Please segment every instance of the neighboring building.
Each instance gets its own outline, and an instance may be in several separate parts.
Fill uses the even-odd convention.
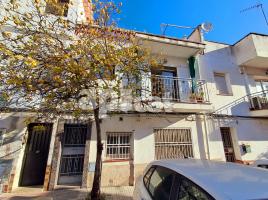
[[[251,33],[234,45],[230,45],[207,41],[202,41],[202,34],[196,29],[192,35],[186,40],[167,37],[144,33],[137,33],[137,37],[141,38],[145,46],[151,48],[154,54],[161,54],[165,59],[164,67],[147,74],[142,81],[142,86],[150,92],[140,94],[143,98],[155,98],[150,109],[146,110],[123,102],[118,110],[110,109],[102,119],[102,139],[104,144],[102,174],[101,185],[106,186],[133,185],[135,179],[139,176],[146,165],[154,159],[192,157],[196,158],[248,163],[261,158],[268,158],[268,36]],[[96,150],[96,131],[93,121],[85,120],[76,121],[67,116],[50,122],[44,122],[44,129],[33,123],[26,127],[24,120],[30,117],[34,117],[34,113],[15,112],[13,113],[0,113],[0,153],[1,161],[0,174],[4,175],[3,183],[4,191],[10,191],[20,186],[43,185],[44,190],[50,190],[63,185],[78,185],[84,187],[90,187],[93,179]]]

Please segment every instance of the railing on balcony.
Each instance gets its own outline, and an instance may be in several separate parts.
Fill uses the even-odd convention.
[[[153,98],[159,98],[162,100],[166,100],[182,102],[187,103],[209,103],[209,97],[206,83],[204,80],[184,79],[183,78],[154,75],[153,74],[150,78],[151,88],[151,94]]]
[[[255,110],[259,110],[268,109],[268,90],[264,90],[264,91],[252,93],[244,96],[232,102],[225,105],[226,106],[221,107],[213,112],[213,114],[217,114],[222,115],[220,114],[228,115],[232,115],[232,113],[231,108],[245,102],[249,104],[249,109],[253,111]]]
[[[259,110],[268,109],[268,90],[266,90],[253,94],[249,95],[250,103],[250,110]]]

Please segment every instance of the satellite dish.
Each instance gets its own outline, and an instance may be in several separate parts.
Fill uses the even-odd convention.
[[[211,31],[213,27],[212,23],[208,22],[204,22],[206,23],[202,23],[201,26],[202,30],[204,30],[206,32],[210,32]]]

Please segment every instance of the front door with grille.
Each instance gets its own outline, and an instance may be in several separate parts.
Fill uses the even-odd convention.
[[[59,174],[58,184],[61,185],[81,185],[82,181],[82,178],[84,162],[85,147],[86,141],[88,137],[89,136],[88,131],[90,131],[87,125],[83,124],[65,124],[64,127],[64,131],[62,139],[61,137],[62,150],[60,167]]]
[[[52,124],[32,123],[28,126],[28,134],[27,143],[25,148],[25,152],[23,161],[21,177],[19,186],[24,186],[43,185],[44,181],[45,172],[46,168],[48,155],[51,136],[52,128]]]
[[[221,127],[220,129],[223,143],[225,156],[226,157],[226,161],[229,162],[235,162],[235,157],[233,145],[231,134],[230,128],[228,127]]]
[[[190,129],[154,129],[155,143],[155,159],[172,159],[189,157],[193,157],[193,153],[192,142],[191,133]]]

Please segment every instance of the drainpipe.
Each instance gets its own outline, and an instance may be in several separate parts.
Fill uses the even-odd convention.
[[[249,87],[250,85],[248,75],[244,66],[241,66],[240,69],[240,73],[243,74],[245,86],[247,97],[249,103],[251,107],[253,106],[252,101],[250,94],[251,94],[250,87]]]
[[[209,161],[211,159],[210,156],[209,142],[208,137],[207,121],[207,117],[204,113],[203,117],[204,115],[204,127],[205,131],[204,129],[204,134],[206,145],[206,156]]]
[[[248,73],[247,75],[245,68],[243,66],[239,69],[241,69],[241,74],[243,74],[244,78],[245,85],[246,87],[246,91],[247,95],[250,95],[251,93],[249,85],[250,85],[248,77]]]

